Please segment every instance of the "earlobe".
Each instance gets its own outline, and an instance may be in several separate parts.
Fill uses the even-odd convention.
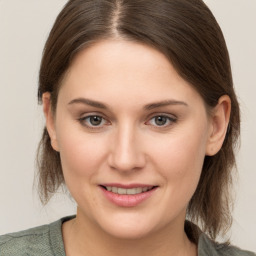
[[[206,149],[206,155],[211,156],[217,154],[219,150],[220,150],[225,139],[226,134],[229,123],[230,118],[231,106],[231,101],[229,96],[227,95],[222,95],[224,96],[220,97],[217,105],[213,110],[213,112],[211,118],[211,128]]]
[[[51,94],[48,92],[47,92],[43,94],[42,98],[43,106],[43,110],[46,122],[46,127],[51,140],[51,144],[54,150],[59,151],[58,146],[56,132],[54,118],[51,106]]]

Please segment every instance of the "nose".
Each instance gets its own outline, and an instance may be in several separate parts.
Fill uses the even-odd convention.
[[[143,150],[142,139],[140,135],[140,132],[136,131],[136,128],[127,125],[126,127],[123,126],[118,129],[117,130],[112,138],[110,149],[111,149],[109,154],[108,161],[111,168],[123,172],[129,172],[129,171],[142,169],[146,163],[146,158],[145,154]]]

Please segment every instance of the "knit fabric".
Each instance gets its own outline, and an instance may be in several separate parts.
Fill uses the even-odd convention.
[[[46,225],[15,233],[0,236],[0,256],[65,256],[64,245],[62,235],[62,223],[75,217],[76,216],[69,216],[61,219],[48,225]],[[206,235],[202,233],[199,238],[198,247],[198,256],[256,256],[256,254],[251,252],[241,250],[238,248],[221,244],[217,244],[209,239]]]
[[[0,256],[65,256],[65,252],[64,247],[62,236],[62,223],[72,218],[73,217],[67,217],[50,224],[15,233],[8,234],[0,237]]]

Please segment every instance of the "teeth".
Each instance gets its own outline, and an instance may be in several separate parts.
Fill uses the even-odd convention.
[[[117,193],[118,192],[118,188],[117,187],[113,187],[111,188],[110,186],[111,190],[110,191],[114,192],[112,193]]]
[[[118,188],[117,193],[120,194],[126,194],[127,190],[123,188]]]
[[[148,191],[152,189],[154,187],[146,187],[132,188],[128,189],[115,187],[107,186],[106,189],[111,192],[122,195],[133,195]]]
[[[142,193],[142,189],[140,188],[134,188],[130,189],[127,189],[127,194],[128,194],[132,195]]]

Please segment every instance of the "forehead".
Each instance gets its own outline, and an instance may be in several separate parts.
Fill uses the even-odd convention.
[[[116,77],[120,73],[122,75],[133,70],[133,74],[141,73],[142,70],[144,75],[147,71],[149,75],[154,75],[150,72],[154,71],[165,73],[171,73],[172,76],[178,76],[177,72],[174,69],[169,61],[164,54],[148,45],[141,43],[120,39],[109,39],[100,41],[81,51],[75,58],[71,65],[70,69],[77,69],[87,67],[83,71],[87,72],[96,70],[99,71],[101,70],[110,74],[115,74]],[[116,72],[118,67],[119,73]]]
[[[159,51],[147,45],[123,40],[108,40],[101,41],[85,49],[78,54],[71,65],[63,82],[60,94],[64,94],[70,98],[81,97],[91,97],[101,101],[107,100],[118,103],[118,99],[134,102],[151,101],[160,101],[166,98],[173,98],[176,100],[184,100],[189,97],[201,98],[191,85],[178,74],[166,56]]]

